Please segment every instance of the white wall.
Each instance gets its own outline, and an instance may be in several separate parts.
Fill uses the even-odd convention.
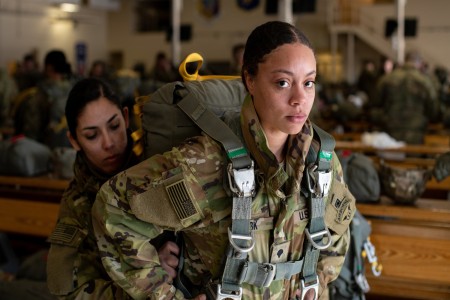
[[[111,12],[103,10],[84,8],[76,15],[79,22],[57,21],[52,15],[56,10],[48,6],[48,0],[0,0],[0,68],[5,67],[10,61],[22,59],[23,55],[36,48],[39,54],[39,59],[41,63],[46,52],[54,47],[65,51],[69,60],[75,69],[75,44],[80,41],[87,43],[88,57],[88,66],[94,59],[107,59],[111,51],[122,51],[124,55],[124,66],[130,68],[137,62],[144,62],[149,69],[152,65],[154,57],[160,49],[170,54],[170,42],[166,42],[165,32],[154,34],[139,34],[135,32],[134,5],[134,0],[121,0],[120,10]],[[245,11],[239,8],[234,0],[221,0],[221,14],[216,18],[208,20],[197,11],[198,0],[184,0],[181,23],[191,23],[193,28],[193,39],[189,42],[183,42],[181,46],[182,58],[192,51],[201,52],[206,61],[224,61],[231,60],[231,48],[235,43],[244,42],[251,30],[257,25],[269,20],[277,19],[275,15],[267,16],[264,12],[265,1],[261,0],[258,7],[251,11]],[[407,41],[407,47],[418,48],[432,64],[439,63],[450,69],[450,60],[447,55],[450,51],[450,20],[447,16],[450,9],[450,0],[407,0],[406,17],[419,17],[418,37]],[[326,19],[328,6],[332,0],[316,0],[316,14],[294,15],[296,25],[304,31],[312,41],[318,54],[329,52],[329,36]],[[384,24],[386,16],[395,17],[395,11],[392,6],[376,5],[370,8],[374,10],[373,22],[380,32],[384,32]],[[356,41],[356,71],[362,59],[372,56],[372,52],[362,43]],[[340,48],[340,54],[345,56],[345,48]]]
[[[446,0],[407,0],[405,8],[405,18],[417,18],[418,22],[417,37],[405,38],[406,50],[418,50],[431,65],[442,65],[450,70],[450,60],[449,56],[450,50],[450,20],[449,16],[450,8],[450,1]],[[366,9],[370,12],[374,23],[374,27],[380,31],[380,34],[384,34],[384,25],[387,18],[391,18],[396,19],[395,5],[374,5]]]
[[[21,61],[24,55],[35,49],[37,50],[39,62],[42,66],[45,55],[49,50],[57,49],[63,50],[72,66],[73,71],[75,71],[75,46],[79,41],[87,44],[87,59],[88,67],[94,59],[107,58],[107,16],[106,11],[83,8],[75,17],[76,22],[60,18],[67,16],[55,8],[50,6],[47,0],[0,0],[0,68],[4,68],[13,61]]]
[[[239,8],[234,0],[220,1],[221,11],[219,15],[210,21],[198,12],[198,0],[184,0],[181,16],[181,24],[192,24],[192,41],[181,43],[181,59],[191,52],[200,52],[206,61],[231,61],[231,47],[237,43],[244,43],[251,30],[258,25],[264,22],[277,19],[276,15],[267,16],[264,12],[265,6],[265,1],[261,1],[258,7],[250,11],[246,11]],[[134,31],[133,1],[122,1],[122,8],[120,12],[109,13],[109,51],[122,51],[124,55],[124,66],[130,68],[137,62],[144,62],[148,68],[152,67],[156,53],[161,50],[171,54],[170,42],[166,42],[165,32],[146,34],[138,33]],[[327,50],[329,41],[326,24],[326,8],[327,0],[317,0],[316,14],[303,14],[294,16],[296,23],[311,39],[317,51]]]

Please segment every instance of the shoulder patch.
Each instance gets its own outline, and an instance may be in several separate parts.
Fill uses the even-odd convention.
[[[72,247],[76,248],[80,245],[84,238],[87,234],[76,226],[63,223],[57,223],[55,229],[48,239],[49,242],[53,244],[58,244]]]
[[[181,168],[172,170],[171,174],[172,176],[161,181],[155,182],[151,185],[142,193],[132,196],[129,202],[131,209],[138,219],[148,222],[167,229],[180,230],[187,227],[204,218],[203,214],[197,203],[198,198],[194,198],[191,184],[194,185],[196,183],[190,183]],[[204,195],[196,195],[199,197],[204,197]]]
[[[199,211],[194,203],[190,194],[186,186],[185,180],[183,179],[165,186],[170,201],[178,217],[182,223],[186,219],[195,215],[199,213]]]

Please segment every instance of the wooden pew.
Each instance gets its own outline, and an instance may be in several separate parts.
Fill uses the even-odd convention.
[[[371,221],[372,228],[371,241],[376,248],[376,254],[383,267],[382,275],[378,278],[371,275],[369,265],[367,274],[368,280],[371,287],[370,296],[376,295],[375,299],[380,299],[391,297],[409,299],[450,299],[450,202],[443,200],[420,199],[412,206],[403,206],[395,205],[389,200],[383,197],[381,204],[357,204],[358,210]]]
[[[426,134],[424,138],[424,143],[425,145],[436,146],[450,146],[450,133],[448,134]],[[361,142],[362,140],[362,134],[364,133],[358,132],[350,132],[348,133],[341,133],[343,134],[334,133],[332,134],[335,139],[339,141],[348,141]]]
[[[13,176],[4,176],[0,176],[0,191],[3,196],[24,199],[38,199],[46,201],[50,201],[59,202],[64,191],[68,187],[70,180],[52,178],[48,176],[27,177]]]
[[[349,150],[357,152],[376,154],[380,152],[402,153],[409,154],[420,154],[439,155],[450,151],[450,146],[422,145],[406,145],[401,147],[393,148],[377,148],[370,145],[364,144],[358,141],[341,141],[337,140],[335,150]]]
[[[11,233],[16,233],[44,237],[48,237],[54,229],[59,211],[59,203],[55,203],[39,201],[17,199],[11,198],[2,198],[0,200],[0,231]]]

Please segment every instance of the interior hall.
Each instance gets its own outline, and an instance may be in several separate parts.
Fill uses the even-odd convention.
[[[49,290],[56,289],[48,270],[53,263],[48,261],[49,249],[65,243],[74,251],[63,255],[81,257],[83,241],[95,244],[90,210],[97,192],[110,178],[149,157],[148,144],[165,142],[157,136],[185,126],[179,115],[149,122],[145,105],[156,99],[176,83],[172,98],[182,97],[176,90],[192,81],[200,84],[210,81],[239,81],[239,87],[247,95],[249,87],[240,81],[249,76],[244,61],[247,38],[259,25],[275,21],[291,24],[307,36],[312,46],[315,61],[314,100],[307,119],[333,137],[333,154],[339,158],[342,177],[356,200],[356,209],[367,224],[364,230],[351,221],[351,241],[342,272],[320,299],[431,299],[450,299],[450,20],[450,0],[210,0],[0,0],[0,299],[57,299]],[[112,132],[110,143],[117,143],[125,148],[97,165],[95,159],[101,152],[89,146],[103,130],[91,125],[81,130],[78,123],[90,118],[97,123],[105,121],[104,130]],[[84,217],[82,224],[71,223],[62,228],[63,212]],[[90,266],[114,282],[101,265],[100,257]],[[229,108],[219,107],[222,120],[227,118]],[[85,205],[89,212],[85,215],[76,210]],[[88,85],[87,79],[92,79],[101,89]],[[152,129],[159,126],[168,128],[153,134]],[[92,101],[93,94],[108,101]],[[160,114],[176,114],[161,108]],[[123,299],[117,294],[104,298]],[[79,262],[80,269],[91,261]],[[72,266],[61,266],[61,273]],[[109,111],[113,117],[105,119]],[[98,295],[90,299],[104,299]]]

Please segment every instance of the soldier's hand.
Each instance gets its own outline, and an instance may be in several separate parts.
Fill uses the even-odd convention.
[[[176,277],[177,273],[176,269],[178,265],[179,261],[178,257],[180,250],[177,244],[171,241],[168,241],[158,250],[158,254],[161,265],[164,269],[169,275],[172,279]]]
[[[301,290],[299,289],[297,289],[296,294],[296,299],[303,300],[314,300],[315,298],[315,293],[314,289],[309,289],[311,290],[307,291],[303,299],[299,298],[301,297]]]
[[[194,298],[192,299],[195,300],[206,300],[207,299],[205,294],[202,294],[198,295]]]
[[[450,151],[446,153],[441,155],[437,158],[436,163],[433,170],[433,174],[437,181],[441,181],[445,179],[446,177],[450,176]]]

